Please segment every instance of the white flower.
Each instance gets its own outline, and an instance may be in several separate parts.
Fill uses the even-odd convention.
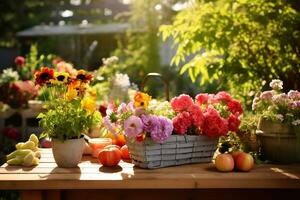
[[[19,75],[17,71],[15,71],[11,68],[6,68],[8,69],[4,69],[2,74],[0,76],[0,83],[8,83],[13,82],[19,80]]]
[[[105,66],[109,66],[113,64],[118,62],[119,58],[115,56],[114,56],[107,58],[103,58],[102,61]]]
[[[283,89],[283,82],[281,80],[277,79],[273,79],[270,84],[270,87],[274,90],[279,90]]]
[[[259,103],[259,98],[257,97],[256,96],[253,100],[252,106],[252,110],[255,110],[257,106],[258,101]]]
[[[122,102],[123,101],[127,101],[129,88],[130,88],[130,82],[129,78],[127,74],[121,74],[119,73],[114,76],[111,81],[111,85],[109,97],[111,99],[118,100]]]
[[[113,85],[116,86],[123,88],[124,88],[128,89],[130,86],[130,80],[127,74],[123,74],[119,73],[118,74],[117,73],[113,79]]]
[[[278,114],[277,113],[276,118],[282,122],[284,120],[284,116],[280,114]]]
[[[300,119],[296,119],[298,120],[295,120],[291,123],[295,126],[296,126],[300,125]]]

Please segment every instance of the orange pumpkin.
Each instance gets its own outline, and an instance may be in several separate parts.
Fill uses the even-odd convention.
[[[113,147],[107,147],[100,151],[99,156],[98,154],[98,159],[101,164],[105,166],[111,167],[113,166],[117,166],[121,159],[121,153],[119,149],[115,147],[111,146]]]

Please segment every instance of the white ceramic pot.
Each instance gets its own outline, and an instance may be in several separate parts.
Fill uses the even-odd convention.
[[[71,139],[63,141],[58,140],[56,139],[52,139],[52,149],[55,161],[59,167],[68,168],[76,167],[79,163],[81,160],[84,148],[84,141],[83,137],[79,139]]]

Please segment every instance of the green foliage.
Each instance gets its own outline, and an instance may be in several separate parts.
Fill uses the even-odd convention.
[[[300,33],[299,29],[300,19],[300,14],[285,1],[279,0],[219,0],[215,1],[198,1],[190,8],[179,13],[176,17],[172,25],[164,25],[160,27],[163,39],[172,38],[177,49],[176,54],[172,60],[172,63],[178,66],[182,66],[180,73],[188,73],[193,82],[199,81],[201,85],[208,83],[219,82],[220,86],[227,89],[231,86],[238,87],[243,90],[242,84],[247,84],[248,92],[253,89],[262,85],[262,80],[268,81],[276,77],[283,80],[294,79],[299,79],[300,69]],[[300,82],[292,84],[287,87],[300,88]]]
[[[131,24],[132,28],[126,33],[125,40],[120,38],[118,44],[118,49],[112,54],[119,57],[124,70],[123,73],[127,73],[127,74],[134,79],[132,81],[139,85],[140,85],[143,79],[147,73],[154,72],[162,73],[162,67],[160,66],[159,43],[160,39],[157,34],[159,26],[162,22],[164,20],[171,17],[173,13],[170,12],[172,3],[177,1],[171,0],[173,1],[164,2],[160,0],[148,0],[142,1],[138,0],[134,0],[131,6],[131,9],[129,21]],[[152,90],[148,93],[155,94],[160,91],[154,88],[158,86],[157,83],[151,83],[150,87]],[[162,6],[162,10],[156,10],[155,7],[158,4]]]
[[[65,99],[57,99],[53,100],[49,103],[50,110],[49,108],[46,113],[40,113],[37,118],[40,119],[39,125],[44,129],[43,136],[47,136],[51,138],[55,138],[63,141],[67,139],[71,139],[80,138],[81,134],[86,132],[95,124],[101,122],[101,115],[99,112],[95,112],[89,115],[87,111],[81,107],[81,101],[77,99],[70,102]]]
[[[18,46],[19,42],[16,37],[16,32],[33,26],[38,24],[45,23],[49,23],[52,10],[49,8],[59,5],[60,2],[67,2],[67,0],[53,0],[49,1],[33,0],[21,0],[23,1],[15,0],[11,0],[7,1],[1,1],[0,8],[0,19],[1,17],[0,24],[1,29],[0,36],[0,47],[11,47]]]

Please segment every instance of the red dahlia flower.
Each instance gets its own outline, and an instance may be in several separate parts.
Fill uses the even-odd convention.
[[[43,67],[42,66],[41,71],[37,71],[35,74],[35,78],[36,84],[41,85],[41,86],[47,84],[52,80],[54,79],[54,70],[47,67]]]

